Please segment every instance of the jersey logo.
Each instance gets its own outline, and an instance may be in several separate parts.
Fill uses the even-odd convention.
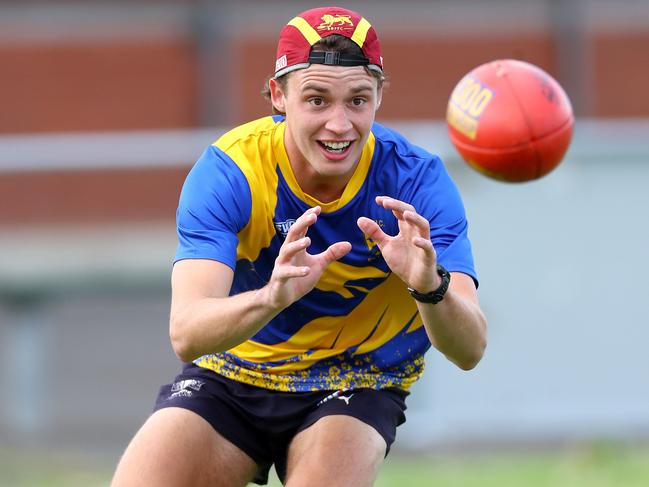
[[[288,232],[293,224],[294,224],[296,220],[294,219],[286,219],[288,220],[280,221],[275,221],[273,222],[276,229],[283,237],[286,237]]]
[[[369,251],[370,255],[368,258],[369,263],[370,262],[375,260],[382,254],[378,245],[370,236],[364,235],[366,245]],[[385,225],[381,219],[377,219],[379,220],[374,220],[381,229],[383,229]]]

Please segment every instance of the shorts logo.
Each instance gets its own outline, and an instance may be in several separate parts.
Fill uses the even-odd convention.
[[[337,397],[337,399],[342,400],[344,400],[347,405],[349,405],[349,400],[352,398],[354,394],[352,394],[348,396],[342,396],[342,395]]]
[[[326,14],[321,17],[322,23],[315,29],[320,30],[343,30],[340,28],[347,24],[351,27],[355,26],[354,25],[349,15],[336,15]],[[334,27],[339,27],[338,29],[334,29]]]
[[[187,379],[176,382],[172,384],[171,389],[172,394],[169,397],[169,399],[180,397],[190,397],[193,395],[193,391],[199,391],[205,383],[199,380],[191,379]]]
[[[352,389],[345,388],[336,391],[328,395],[318,402],[316,406],[320,406],[325,403],[333,399],[337,399],[344,400],[348,406],[350,398],[355,394],[353,394],[346,396],[341,395],[351,390]]]
[[[278,221],[273,222],[276,229],[283,237],[286,237],[289,230],[296,220],[294,219],[286,219],[288,220],[276,222]]]

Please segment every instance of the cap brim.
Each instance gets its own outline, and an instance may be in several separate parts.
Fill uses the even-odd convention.
[[[305,69],[312,65],[311,63],[301,63],[286,67],[276,72],[273,78],[274,80],[290,72],[301,69]],[[377,72],[381,74],[384,72],[381,67],[375,64],[371,64],[363,66],[373,71]]]

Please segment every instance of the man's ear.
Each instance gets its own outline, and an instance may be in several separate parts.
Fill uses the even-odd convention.
[[[276,80],[271,78],[268,82],[270,91],[272,105],[278,112],[282,113],[286,113],[286,101],[285,94],[281,86]]]

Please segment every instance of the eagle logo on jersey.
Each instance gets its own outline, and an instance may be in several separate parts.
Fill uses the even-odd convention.
[[[380,248],[376,242],[372,238],[367,235],[364,235],[365,242],[370,254],[368,258],[368,262],[371,262],[377,259],[381,254]],[[380,228],[384,228],[384,224],[382,220],[374,220]]]

